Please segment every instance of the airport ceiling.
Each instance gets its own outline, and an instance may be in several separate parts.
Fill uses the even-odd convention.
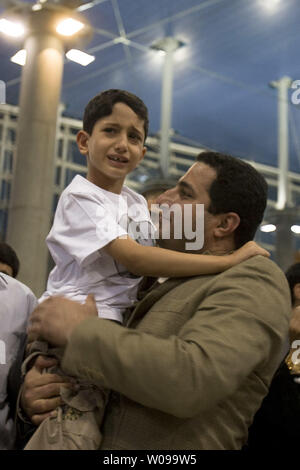
[[[277,167],[277,90],[268,86],[272,82],[288,75],[292,80],[300,80],[300,0],[92,0],[82,8],[81,14],[86,17],[94,29],[93,37],[85,47],[85,51],[95,56],[95,61],[86,67],[65,60],[61,100],[65,105],[65,115],[81,119],[85,104],[99,91],[110,88],[126,89],[140,96],[148,105],[150,116],[150,135],[158,134],[160,127],[161,86],[164,56],[149,48],[154,42],[164,37],[173,36],[185,44],[175,54],[173,94],[172,126],[177,141],[206,147]],[[0,77],[7,85],[7,103],[18,104],[21,67],[9,61],[18,48],[12,40],[0,35]],[[289,93],[289,127],[290,167],[292,171],[300,172],[300,106],[291,103],[292,89]],[[0,13],[4,13],[4,8],[0,6]]]

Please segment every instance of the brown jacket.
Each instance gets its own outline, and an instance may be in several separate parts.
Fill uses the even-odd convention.
[[[95,318],[85,320],[73,333],[65,352],[62,364],[66,372],[113,390],[103,427],[102,449],[240,449],[246,441],[248,428],[268,389],[271,379],[283,356],[283,348],[288,332],[290,299],[289,290],[285,276],[273,262],[261,256],[257,256],[221,274],[183,279],[170,280],[153,290],[140,302],[135,310],[128,329],[108,321]]]

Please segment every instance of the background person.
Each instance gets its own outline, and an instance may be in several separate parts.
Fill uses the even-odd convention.
[[[289,284],[292,302],[292,310],[293,314],[290,324],[291,349],[276,372],[270,386],[270,389],[255,417],[252,425],[249,431],[249,437],[246,449],[251,451],[260,450],[272,450],[275,448],[279,450],[291,450],[298,447],[300,432],[300,361],[294,364],[292,359],[294,354],[300,358],[300,351],[297,355],[296,349],[299,348],[300,343],[294,349],[293,344],[294,340],[300,339],[299,319],[300,309],[300,263],[295,263],[287,270],[286,275]],[[290,302],[285,307],[288,312],[291,308]]]
[[[6,274],[15,278],[17,277],[19,270],[20,263],[16,253],[11,246],[6,243],[2,242],[0,242],[0,272]]]
[[[34,295],[30,289],[9,275],[0,272],[0,333],[1,349],[2,353],[0,363],[0,450],[14,449],[16,432],[14,424],[14,416],[15,412],[17,395],[21,381],[21,365],[23,358],[26,340],[26,332],[29,316],[33,310],[37,305],[37,301]],[[8,267],[11,259],[5,257]]]

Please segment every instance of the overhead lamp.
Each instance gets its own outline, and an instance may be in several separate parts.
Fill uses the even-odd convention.
[[[93,1],[91,2],[85,3],[81,5],[78,8],[77,6],[77,11],[82,12],[80,11],[84,11],[93,7],[94,6],[94,2]]]
[[[163,53],[164,54],[168,52],[173,52],[178,49],[186,45],[185,44],[184,42],[173,37],[166,37],[164,38],[159,40],[154,43],[150,46],[151,49],[156,50]]]
[[[38,11],[42,9],[42,5],[41,3],[37,3],[32,6],[32,11]]]
[[[295,225],[291,226],[291,231],[296,234],[300,234],[300,225]]]
[[[268,233],[276,231],[276,226],[273,224],[265,224],[260,227],[261,232]]]
[[[75,34],[81,30],[84,26],[85,25],[81,22],[72,18],[67,18],[59,23],[56,29],[56,31],[60,34],[64,36],[71,36]]]
[[[70,60],[80,64],[84,66],[86,66],[95,60],[95,56],[90,55],[86,53],[76,49],[71,49],[66,53],[66,57]]]
[[[20,23],[17,23],[4,18],[0,19],[0,31],[5,34],[9,36],[16,37],[20,37],[24,34],[25,30],[24,26]]]
[[[21,49],[23,50],[19,50],[14,56],[12,56],[10,60],[14,63],[18,64],[19,65],[24,66],[26,62],[26,51],[25,49]]]
[[[269,10],[270,11],[274,10],[278,5],[280,2],[280,0],[261,0],[261,3],[264,8]]]

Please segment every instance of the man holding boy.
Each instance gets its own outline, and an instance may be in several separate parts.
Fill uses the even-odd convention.
[[[66,348],[62,364],[66,373],[112,390],[102,430],[103,434],[102,449],[240,449],[247,440],[247,430],[268,389],[271,379],[282,357],[289,321],[289,289],[284,275],[272,261],[260,256],[256,256],[220,274],[168,280],[150,291],[137,305],[126,327],[96,317],[95,305],[90,297],[84,306],[63,298],[51,298],[39,306],[32,316],[31,333]],[[158,204],[179,204],[184,212],[187,204],[195,208],[197,204],[204,204],[204,246],[199,252],[210,254],[226,255],[253,238],[265,210],[267,189],[264,179],[248,164],[232,157],[212,152],[206,152],[199,155],[196,162],[173,189],[167,191],[157,199]],[[62,378],[41,373],[43,359],[39,359],[25,379],[22,400],[24,412],[37,424],[59,404],[59,389]],[[184,251],[187,239],[160,240],[160,246],[178,251]],[[196,210],[191,215],[195,226]]]

